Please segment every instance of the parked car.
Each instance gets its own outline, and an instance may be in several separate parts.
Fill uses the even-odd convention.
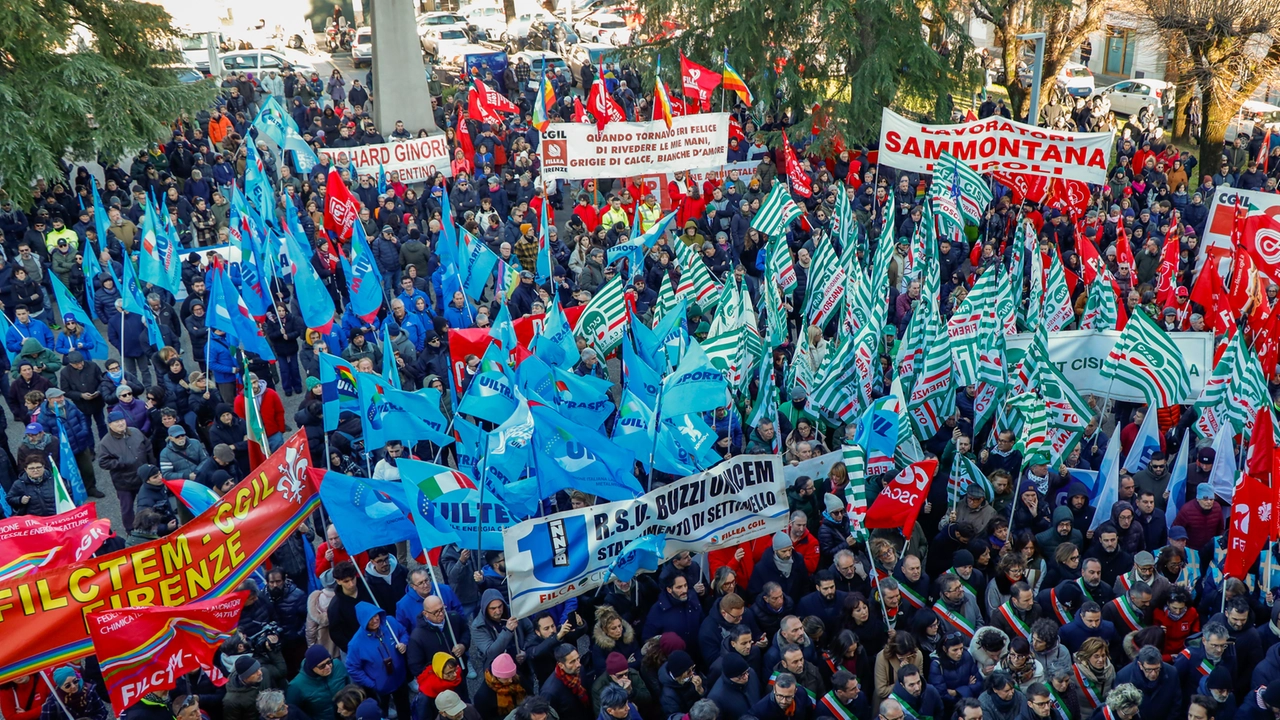
[[[583,66],[589,65],[594,68],[598,68],[602,60],[606,62],[614,62],[616,58],[612,54],[615,50],[614,46],[605,43],[583,42],[571,47],[567,57],[567,62],[573,75],[573,81],[576,85],[580,79]]]
[[[315,67],[304,61],[290,59],[279,52],[268,50],[244,50],[230,52],[220,55],[220,62],[226,72],[260,72],[273,70],[278,71],[289,69],[308,75],[316,71]],[[202,63],[196,62],[195,67],[206,74],[210,71],[207,57]]]
[[[480,52],[489,52],[488,48],[471,43],[465,32],[455,27],[430,28],[422,35],[421,40],[423,51],[428,61],[442,66],[453,67],[460,67],[466,54]]]
[[[500,5],[476,5],[468,8],[462,12],[467,24],[467,29],[475,39],[497,39],[506,28],[506,20],[504,10]]]
[[[521,57],[531,66],[531,86],[536,87],[537,79],[541,77],[545,65],[548,74],[556,72],[559,68],[568,68],[567,64],[561,56],[551,52],[530,50],[516,53],[510,56],[509,60],[511,64],[516,64]]]
[[[620,46],[628,44],[631,38],[631,32],[624,17],[605,11],[599,11],[585,17],[575,25],[578,35],[585,41],[609,44],[615,46]]]
[[[426,28],[431,28],[454,27],[465,30],[468,23],[466,18],[462,15],[457,13],[432,11],[424,14],[417,17],[417,25],[419,30],[419,34]]]
[[[1110,103],[1112,113],[1125,116],[1137,114],[1145,105],[1155,105],[1163,117],[1167,117],[1172,113],[1174,105],[1174,84],[1159,80],[1142,78],[1127,80],[1096,90],[1091,94],[1105,97]]]
[[[1092,95],[1095,89],[1095,79],[1089,68],[1079,63],[1068,62],[1058,74],[1056,78],[1057,86],[1065,91],[1073,97],[1088,97]]]
[[[515,19],[507,24],[504,30],[500,33],[499,40],[508,43],[514,40],[526,39],[534,22],[539,19],[545,22],[556,22],[557,18],[545,10],[538,8],[536,9],[523,9],[519,10]]]
[[[361,27],[356,30],[351,53],[354,68],[371,65],[372,59],[372,35],[371,28],[367,27]]]
[[[1244,101],[1240,110],[1232,119],[1228,126],[1225,138],[1228,143],[1232,142],[1240,133],[1251,137],[1256,127],[1261,127],[1269,133],[1274,133],[1280,131],[1280,107],[1256,100]]]

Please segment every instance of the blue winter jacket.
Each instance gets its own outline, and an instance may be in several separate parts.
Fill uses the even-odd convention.
[[[56,417],[46,401],[41,404],[37,416],[44,431],[58,437],[58,426],[57,419],[61,419],[73,453],[77,454],[93,448],[95,442],[90,421],[72,402],[63,402]]]
[[[394,618],[388,618],[385,612],[372,603],[360,602],[356,608],[359,629],[349,643],[346,662],[349,675],[355,683],[381,694],[391,693],[406,683],[406,658],[396,648],[396,637],[407,644],[408,634]],[[382,622],[377,631],[370,632],[367,628],[369,623],[375,616],[380,617]],[[392,660],[389,673],[385,664],[388,659]]]
[[[19,352],[24,340],[29,337],[34,338],[46,349],[52,350],[56,347],[53,333],[44,322],[36,318],[29,318],[27,323],[23,324],[13,321],[6,335],[5,342],[7,349],[11,352],[15,353]]]
[[[977,663],[968,650],[964,648],[960,661],[956,663],[948,662],[945,668],[937,658],[931,660],[928,676],[929,683],[948,704],[955,704],[947,690],[955,690],[959,698],[978,698],[983,691],[983,677]],[[972,684],[969,678],[974,678]]]
[[[412,629],[417,624],[417,619],[423,611],[423,603],[425,598],[420,595],[414,587],[408,586],[404,596],[397,603],[395,607],[395,617],[401,626]],[[465,610],[453,590],[446,585],[435,583],[431,595],[438,595],[444,604],[447,612],[456,613],[465,617]]]
[[[215,383],[234,383],[239,369],[225,335],[211,334],[207,349],[209,360],[209,367]]]

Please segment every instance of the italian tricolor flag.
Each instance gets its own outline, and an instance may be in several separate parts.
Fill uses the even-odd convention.
[[[50,456],[49,461],[55,492],[55,506],[57,515],[73,510],[76,506],[59,471],[57,464]]]
[[[441,471],[418,482],[418,489],[430,500],[435,500],[450,492],[465,489],[475,489],[476,487],[473,481],[461,472],[441,466],[436,466],[441,468]]]

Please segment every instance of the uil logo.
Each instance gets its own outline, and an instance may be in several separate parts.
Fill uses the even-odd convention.
[[[528,535],[518,540],[517,545],[520,551],[530,553],[534,577],[539,581],[550,584],[561,584],[576,579],[586,570],[590,552],[588,547],[586,520],[580,516],[572,516],[533,526]]]

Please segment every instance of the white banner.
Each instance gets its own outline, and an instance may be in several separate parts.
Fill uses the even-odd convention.
[[[1258,191],[1250,191],[1228,187],[1218,187],[1211,198],[1204,198],[1210,205],[1209,214],[1196,267],[1197,276],[1206,259],[1229,260],[1235,249],[1231,239],[1237,201],[1247,212],[1248,216],[1270,215],[1274,218],[1280,215],[1280,195]],[[1228,272],[1228,265],[1224,263],[1219,268],[1225,278]]]
[[[359,175],[377,178],[380,166],[385,170],[388,182],[398,180],[405,184],[428,181],[437,172],[451,177],[451,154],[444,134],[375,145],[369,145],[346,148],[321,148],[318,152],[322,162],[327,161],[338,168],[350,167]]]
[[[1112,382],[1100,376],[1102,364],[1122,333],[1115,331],[1071,330],[1048,333],[1048,348],[1050,360],[1061,371],[1068,382],[1080,393],[1101,396],[1109,393],[1111,399],[1133,402],[1143,402],[1144,398],[1136,389],[1123,382]],[[1180,351],[1189,373],[1191,382],[1191,396],[1179,400],[1183,403],[1193,402],[1203,389],[1205,380],[1213,365],[1213,334],[1208,332],[1174,332],[1169,335]],[[1032,338],[1032,334],[1025,333],[1006,337],[1010,370],[1022,358]]]
[[[1000,117],[992,117],[968,123],[947,125],[930,125],[916,122],[883,108],[878,162],[897,169],[919,173],[931,173],[934,163],[945,150],[981,173],[996,171],[1034,174],[1100,184],[1106,183],[1108,162],[1114,137],[1111,133],[1081,133],[1049,130],[1016,122]]]
[[[540,147],[543,173],[549,179],[617,178],[648,174],[707,168],[718,168],[724,165],[727,156],[729,117],[728,113],[706,113],[674,118],[670,131],[663,121],[631,123],[611,123],[600,133],[594,124],[576,123],[553,123],[542,136]]]
[[[606,503],[524,521],[503,531],[512,615],[524,618],[602,585],[602,575],[630,541],[645,535],[666,533],[665,555],[667,559],[682,551],[701,552],[775,533],[787,525],[788,508],[781,457],[774,455],[739,455],[699,474],[651,491],[636,499]]]

